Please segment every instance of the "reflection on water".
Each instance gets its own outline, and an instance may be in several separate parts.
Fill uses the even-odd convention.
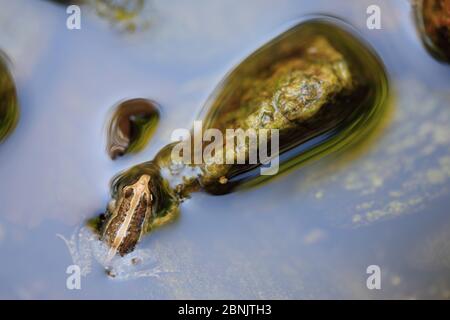
[[[16,132],[0,146],[0,254],[2,258],[0,297],[35,298],[304,298],[450,298],[449,247],[450,221],[446,208],[449,204],[450,170],[450,125],[449,68],[435,61],[422,47],[412,19],[408,1],[376,0],[382,11],[382,30],[366,30],[366,7],[375,1],[287,1],[278,1],[275,10],[271,1],[171,2],[153,1],[157,22],[146,32],[129,35],[113,32],[93,16],[86,15],[81,32],[65,30],[65,8],[46,2],[0,0],[0,46],[11,59],[23,112]],[[151,158],[168,140],[172,130],[191,124],[206,98],[225,73],[242,58],[304,15],[317,12],[331,13],[347,20],[357,28],[384,60],[396,94],[390,121],[370,147],[356,155],[345,152],[292,172],[262,187],[221,197],[200,194],[184,204],[180,219],[143,240],[138,249],[147,250],[151,256],[150,267],[169,272],[142,280],[117,281],[106,276],[98,263],[92,263],[92,272],[83,279],[81,291],[66,290],[66,267],[73,262],[65,245],[55,234],[70,236],[86,219],[101,211],[107,197],[108,180],[120,170]],[[135,156],[112,163],[104,152],[104,120],[110,106],[120,99],[151,95],[166,107],[158,131],[147,150]],[[382,272],[382,290],[371,291],[366,288],[366,267],[372,264],[380,265]]]

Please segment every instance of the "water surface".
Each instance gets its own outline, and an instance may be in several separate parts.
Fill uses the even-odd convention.
[[[410,2],[402,0],[230,1],[152,1],[150,13],[153,23],[147,31],[133,34],[120,33],[90,12],[83,16],[82,31],[70,31],[65,28],[66,8],[42,1],[20,0],[14,1],[0,0],[0,47],[12,60],[22,112],[20,122],[14,134],[0,146],[0,298],[385,298],[450,298],[450,292],[450,189],[450,68],[437,62],[422,47],[413,24]],[[139,246],[153,251],[156,265],[173,272],[154,277],[125,281],[112,280],[105,275],[100,265],[94,263],[92,272],[82,280],[82,290],[69,291],[66,287],[66,269],[73,261],[64,243],[55,234],[70,235],[88,218],[102,211],[107,201],[109,180],[118,171],[151,158],[169,141],[172,130],[190,126],[210,93],[228,71],[251,52],[305,15],[315,13],[331,14],[351,23],[376,50],[385,63],[391,79],[394,96],[393,105],[383,130],[361,150],[333,156],[289,173],[262,187],[219,197],[199,193],[182,205],[181,219],[146,238]],[[136,156],[111,161],[105,151],[105,124],[110,107],[119,101],[136,97],[154,99],[163,107],[160,125],[148,148]],[[366,7],[377,3],[382,9],[382,30],[366,29]],[[366,286],[366,267],[373,264],[380,265],[382,272],[382,289],[370,291]]]

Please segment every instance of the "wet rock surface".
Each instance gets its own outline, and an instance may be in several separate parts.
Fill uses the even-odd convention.
[[[17,95],[15,86],[14,81],[10,72],[7,63],[6,58],[0,51],[0,143],[10,135],[15,128],[19,117],[19,112]]]
[[[419,30],[425,46],[433,56],[442,61],[450,63],[450,0],[418,0],[416,4],[416,14],[417,22],[419,26]]]
[[[159,107],[154,101],[143,99],[132,99],[120,103],[115,109],[108,125],[107,142],[107,152],[112,160],[129,153],[137,153],[146,147],[158,125],[160,114]]]

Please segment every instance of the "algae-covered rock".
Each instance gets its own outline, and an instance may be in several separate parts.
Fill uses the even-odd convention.
[[[19,113],[18,100],[14,80],[9,70],[5,57],[0,53],[0,144],[15,128],[19,117]]]
[[[139,152],[146,147],[153,134],[157,127],[160,115],[158,106],[155,102],[145,99],[132,99],[120,103],[115,109],[108,125],[107,147],[107,151],[112,160],[120,156],[130,153],[135,153]]]
[[[450,0],[417,0],[415,4],[415,12],[416,20],[421,37],[426,48],[435,58],[444,62],[450,63]]]

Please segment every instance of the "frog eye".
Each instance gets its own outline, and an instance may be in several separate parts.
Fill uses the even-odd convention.
[[[129,188],[125,188],[124,191],[124,196],[126,199],[130,198],[133,194],[133,189],[128,187]]]

